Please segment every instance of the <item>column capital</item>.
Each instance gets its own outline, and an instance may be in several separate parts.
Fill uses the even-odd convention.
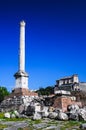
[[[25,24],[26,24],[24,20],[23,19],[20,23],[20,26],[25,26]]]

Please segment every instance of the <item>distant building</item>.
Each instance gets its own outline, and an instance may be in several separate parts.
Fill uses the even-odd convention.
[[[56,98],[54,102],[53,107],[61,108],[63,111],[67,111],[67,106],[72,104],[76,104],[80,106],[80,107],[85,106],[86,106],[86,95],[85,97],[86,93],[86,82],[80,82],[77,74],[74,74],[74,75],[66,77],[64,77],[58,80],[56,80],[56,84],[54,89],[54,93],[56,96]]]
[[[81,82],[79,83],[80,89],[80,90],[85,91],[86,91],[86,82]]]
[[[56,80],[56,83],[54,91],[56,94],[56,91],[60,90],[73,91],[79,91],[80,89],[80,84],[79,79],[77,74],[74,74],[74,75],[66,77],[64,77],[58,80]]]

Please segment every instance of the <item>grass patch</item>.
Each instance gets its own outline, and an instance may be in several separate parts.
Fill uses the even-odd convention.
[[[0,112],[0,119],[3,119],[4,117],[4,113]]]
[[[4,113],[0,112],[0,120],[9,121],[22,121],[27,119],[25,118],[6,118],[4,117]],[[12,112],[11,111],[11,113],[12,113]]]
[[[73,129],[74,128],[78,129],[76,130],[81,130],[79,128],[80,124],[85,123],[86,123],[86,121],[65,121],[62,123],[61,130],[65,130],[67,128],[69,130]]]
[[[37,124],[41,123],[41,120],[33,120],[33,124]]]
[[[46,123],[52,125],[50,124],[54,125],[57,125],[58,123],[58,121],[54,120],[52,121],[48,121],[50,122]]]
[[[0,130],[8,127],[6,126],[8,125],[2,124],[0,124]]]
[[[5,122],[6,121],[16,121],[14,122],[19,121],[23,121],[27,119],[25,118],[3,118]]]
[[[18,130],[23,130],[23,128],[18,128]]]
[[[28,121],[27,119],[29,127],[33,127],[34,124],[39,124],[43,121],[41,120],[35,120],[29,119]]]

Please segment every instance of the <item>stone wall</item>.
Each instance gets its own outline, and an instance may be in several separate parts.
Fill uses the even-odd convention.
[[[30,104],[34,99],[34,97],[30,96],[25,96],[21,95],[23,96],[16,96],[9,98],[8,98],[4,100],[0,103],[0,111],[4,110],[5,111],[14,110],[12,109],[18,110],[19,106],[22,105],[22,104],[26,106],[30,105]]]
[[[5,99],[11,98],[15,96],[18,96],[16,97],[21,96],[30,96],[37,97],[38,95],[36,92],[32,92],[25,88],[16,88],[18,89],[14,89],[10,95],[5,97]]]
[[[71,99],[71,96],[59,96],[61,97],[57,97],[54,102],[53,107],[57,108],[62,109],[63,112],[66,112],[67,110],[68,105],[75,104],[79,105],[81,108],[82,104],[81,102],[76,102],[74,98],[74,101],[72,97]]]
[[[57,97],[54,101],[53,107],[58,108],[62,108],[61,97]]]

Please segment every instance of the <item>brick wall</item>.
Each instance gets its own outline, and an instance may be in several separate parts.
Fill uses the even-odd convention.
[[[55,99],[54,102],[53,107],[56,108],[62,108],[61,97],[59,97]]]
[[[81,107],[82,106],[81,102],[77,102],[73,100],[72,100],[70,96],[59,96],[61,97],[57,97],[54,102],[53,107],[62,109],[63,112],[66,112],[67,110],[67,106],[72,104],[76,104],[80,106]]]
[[[32,92],[27,89],[23,88],[18,88],[14,90],[13,90],[11,94],[5,97],[5,99],[11,98],[15,96],[37,96],[39,95],[35,92]]]

